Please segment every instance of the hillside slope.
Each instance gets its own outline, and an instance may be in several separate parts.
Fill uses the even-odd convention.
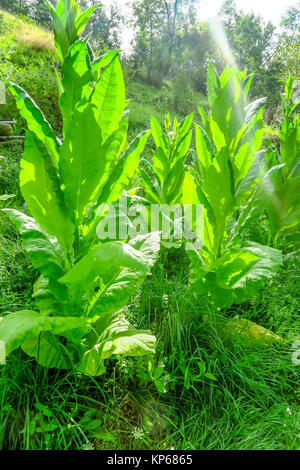
[[[27,18],[14,16],[0,9],[0,79],[8,79],[22,86],[36,102],[42,110],[56,132],[60,133],[61,125],[61,115],[57,105],[58,99],[58,94],[54,68],[58,66],[57,59],[55,52],[52,33],[43,29]],[[195,111],[198,104],[205,104],[208,100],[202,95],[194,92],[192,96],[186,96],[184,85],[179,87],[167,82],[161,89],[131,78],[130,72],[123,66],[126,86],[126,97],[130,99],[129,108],[131,112],[129,121],[132,133],[139,132],[149,127],[151,114],[157,117],[161,122],[167,111],[182,118],[190,112]],[[0,107],[0,119],[15,118],[17,122],[15,132],[24,134],[24,123],[20,117],[12,98],[7,95],[7,104]]]

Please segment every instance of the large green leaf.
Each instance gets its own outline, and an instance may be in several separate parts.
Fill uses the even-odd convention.
[[[75,27],[77,35],[78,36],[79,36],[81,32],[82,32],[89,20],[94,10],[102,6],[101,2],[97,4],[93,5],[86,10],[79,14],[75,22]]]
[[[50,235],[55,236],[64,250],[68,251],[72,248],[74,228],[70,218],[63,194],[60,187],[61,183],[56,170],[53,166],[52,161],[44,145],[32,134],[27,131],[25,142],[25,148],[21,162],[20,183],[21,191],[31,213],[43,229]]]
[[[62,82],[63,92],[60,98],[60,107],[63,115],[64,131],[64,135],[72,122],[72,116],[77,106],[81,103],[84,98],[88,98],[92,91],[90,84],[93,80],[93,77],[87,47],[83,41],[77,41],[70,49],[68,54],[63,63],[63,75]]]
[[[14,97],[18,108],[22,117],[26,120],[28,128],[45,146],[51,156],[54,166],[58,168],[59,150],[59,143],[50,125],[41,111],[26,92],[26,91],[16,84],[9,82],[5,82],[9,85],[8,88]]]
[[[45,0],[53,21],[54,39],[56,50],[60,60],[62,61],[67,54],[70,46],[70,42],[66,28],[67,22],[65,7],[65,3],[63,0],[59,0],[57,6],[56,11],[51,3],[47,0]]]
[[[129,322],[119,314],[112,317],[110,316],[99,319],[96,323],[91,335],[92,339],[95,343],[83,356],[79,364],[78,369],[80,371],[93,376],[102,375],[105,371],[104,361],[109,358],[114,354],[133,356],[141,356],[155,353],[156,338],[147,330],[138,330],[129,324]]]
[[[241,138],[238,143],[233,159],[234,179],[235,187],[245,178],[253,163],[255,159],[256,154],[260,149],[262,144],[263,132],[263,121],[262,108],[252,119],[247,128],[243,133]]]
[[[103,279],[102,287],[91,301],[90,310],[92,315],[105,315],[116,312],[125,306],[130,299],[135,293],[139,285],[145,280],[146,271],[130,267],[122,268],[121,263],[111,268],[110,275]],[[129,245],[139,252],[144,258],[150,267],[155,263],[160,247],[160,237],[158,232],[153,232],[146,235],[139,235],[130,241]]]
[[[106,150],[102,143],[102,134],[96,119],[95,111],[91,105],[87,105],[77,108],[73,115],[73,124],[67,131],[64,142],[61,147],[60,160],[60,171],[63,185],[65,197],[74,214],[74,220],[79,220],[93,193],[99,182],[101,175],[105,168],[106,162]]]
[[[289,119],[285,119],[281,127],[280,132],[280,162],[286,164],[283,169],[283,173],[285,177],[292,176],[297,176],[299,173],[300,140],[300,120],[299,116],[295,116],[293,120]],[[295,175],[292,173],[296,172]]]
[[[162,199],[161,202],[169,205],[170,206],[177,203],[181,202],[182,196],[182,187],[184,179],[184,163],[186,155],[176,162],[176,163],[170,170],[166,178],[163,182],[163,186],[161,194]]]
[[[102,290],[107,288],[112,279],[119,274],[122,267],[127,267],[143,274],[149,272],[149,265],[145,256],[140,252],[136,250],[129,245],[118,241],[111,241],[95,247],[90,250],[80,261],[59,280],[59,282],[68,285],[74,304],[78,305],[87,298],[90,298],[92,294],[90,289],[96,287],[95,282],[97,278],[99,279],[98,294],[102,292]]]
[[[99,58],[94,61],[92,65],[92,70],[94,78],[98,78],[98,74],[100,69],[107,67],[112,60],[122,51],[120,50],[114,50],[105,54]]]
[[[33,218],[29,217],[24,214],[13,209],[6,208],[2,210],[16,226],[22,237],[25,249],[29,253],[33,266],[38,269],[45,276],[49,278],[49,289],[55,297],[57,299],[62,301],[67,299],[67,289],[56,281],[65,273],[64,262],[64,254],[55,237],[51,237],[44,231],[40,227]]]
[[[34,311],[28,310],[23,310],[6,315],[0,323],[0,340],[5,343],[5,350],[7,355],[12,351],[20,347],[24,343],[37,336],[43,331],[48,331],[55,335],[64,335],[67,330],[70,330],[84,327],[88,324],[85,319],[73,317],[54,317],[44,316]]]
[[[149,158],[141,160],[140,170],[140,174],[145,191],[145,198],[149,203],[160,204],[167,204],[171,206],[174,204],[181,203],[182,195],[182,188],[184,177],[184,166],[189,150],[193,131],[189,131],[193,118],[193,114],[189,115],[179,124],[175,117],[172,132],[169,113],[165,118],[165,130],[161,128],[156,118],[152,116],[151,121],[151,128],[153,138],[157,147],[153,154],[152,160]]]
[[[93,5],[86,10],[82,12],[80,10],[77,2],[68,0],[58,0],[56,7],[55,9],[50,2],[46,0],[46,3],[52,18],[54,34],[54,40],[57,53],[62,63],[67,54],[69,49],[82,32],[84,29],[92,14],[95,9],[100,7],[101,3]]]
[[[84,347],[80,341],[83,336],[87,334],[90,328],[87,324],[82,327],[68,330],[63,333],[63,341],[49,331],[44,331],[39,334],[39,336],[34,337],[22,344],[23,351],[28,355],[35,358],[38,363],[44,367],[50,368],[69,369],[75,369],[76,364],[79,360],[84,351]]]
[[[70,306],[68,302],[68,294],[66,286],[63,286],[57,282],[58,277],[54,278],[48,278],[43,275],[41,275],[34,284],[33,289],[33,297],[38,308],[40,312],[44,315],[70,315],[73,313]]]
[[[71,369],[74,365],[71,354],[66,347],[61,344],[57,338],[54,343],[55,337],[53,336],[51,342],[49,339],[49,335],[52,333],[45,334],[41,333],[39,336],[33,337],[22,345],[22,349],[27,355],[35,358],[38,363],[44,367],[50,368],[67,369]]]
[[[300,176],[294,178],[290,178],[283,182],[278,178],[275,182],[274,190],[271,196],[266,194],[266,210],[268,214],[270,223],[270,228],[273,235],[275,235],[281,231],[293,228],[300,224]]]
[[[282,255],[281,251],[252,242],[248,242],[248,244],[241,248],[232,248],[222,256],[218,258],[216,262],[202,268],[195,266],[192,281],[192,290],[200,297],[208,297],[213,304],[219,308],[224,308],[229,307],[234,304],[239,304],[251,299],[256,294],[266,281],[276,274],[282,262]]]
[[[151,129],[153,138],[155,142],[156,146],[162,148],[162,149],[166,155],[167,154],[169,146],[166,137],[165,137],[161,128],[157,120],[154,116],[151,116]]]
[[[212,209],[214,216],[215,225],[214,242],[215,240],[214,250],[215,254],[218,254],[227,223],[227,219],[233,212],[235,204],[232,183],[232,176],[228,154],[228,150],[224,147],[223,150],[216,155],[211,164],[207,169],[205,175],[202,185],[202,189],[210,205],[207,209]]]
[[[105,146],[106,150],[106,164],[105,169],[101,176],[99,183],[95,191],[95,197],[92,196],[93,201],[95,199],[101,200],[101,196],[103,189],[107,183],[110,178],[111,180],[111,175],[115,167],[118,163],[121,156],[126,146],[127,142],[128,118],[128,113],[124,114],[124,115],[120,123],[119,127],[109,138],[106,142]],[[119,194],[114,199],[113,191],[108,190],[109,191],[103,191],[106,193],[106,197],[109,193],[113,201],[118,200]]]
[[[207,80],[208,84],[208,96],[210,105],[212,105],[213,104],[217,94],[216,93],[217,88],[218,90],[219,78],[215,70],[211,63],[209,63],[208,66]]]
[[[22,237],[24,245],[30,256],[33,266],[41,271],[45,275],[49,277],[60,277],[64,274],[63,262],[64,264],[63,252],[54,237],[49,237],[46,232],[41,229],[34,219],[16,210],[10,208],[2,209],[2,210],[10,219],[14,223]]]
[[[100,77],[96,83],[91,98],[91,103],[95,110],[95,114],[96,120],[101,130],[103,142],[116,130],[118,129],[125,107],[125,91],[122,71],[118,57],[116,56],[103,71]]]
[[[207,135],[203,129],[197,124],[195,122],[195,136],[196,150],[201,167],[203,171],[208,168],[214,155],[214,152],[210,141]]]
[[[150,135],[150,131],[144,131],[135,138],[128,146],[122,156],[118,159],[101,192],[98,198],[97,206],[104,203],[112,204],[120,197],[123,191],[133,177],[137,170],[139,161],[140,155],[144,148]]]
[[[258,183],[254,189],[249,201],[241,208],[239,216],[234,224],[229,237],[229,243],[234,243],[240,235],[249,225],[253,221],[257,219],[267,210],[271,215],[274,214],[274,224],[277,219],[276,212],[277,214],[276,206],[280,210],[281,203],[278,199],[278,195],[275,194],[277,188],[281,186],[282,182],[282,174],[281,176],[282,165],[277,165],[269,170]]]
[[[96,213],[97,208],[103,204],[114,204],[128,187],[136,172],[138,166],[140,155],[146,144],[149,135],[149,131],[145,131],[140,134],[132,141],[120,156],[120,152],[123,151],[126,141],[127,119],[122,121],[122,126],[114,135],[112,142],[107,141],[105,145],[107,149],[106,154],[107,161],[105,170],[96,191],[98,193],[97,202],[94,206],[94,213]],[[83,252],[85,252],[84,247],[95,240],[96,236],[96,228],[101,218],[96,215],[93,221],[85,231],[85,236]]]
[[[214,258],[214,248],[216,244],[215,239],[217,235],[217,224],[215,218],[212,214],[212,210],[210,204],[201,190],[201,187],[197,184],[196,180],[190,172],[186,172],[184,181],[183,186],[183,193],[182,202],[183,204],[202,205],[204,206],[203,229],[203,233],[199,233],[197,237],[203,237],[203,249],[201,255],[205,257],[208,253],[208,259]],[[191,228],[195,234],[197,233],[197,229],[196,225],[193,220],[193,225]],[[199,256],[196,257],[199,259]],[[200,229],[202,228],[200,225]]]
[[[236,70],[232,68],[233,69],[227,70],[225,69],[220,78],[221,82],[220,88],[218,88],[216,96],[212,104],[211,113],[211,127],[213,124],[216,130],[217,127],[224,137],[224,141],[229,147],[234,139],[235,139],[238,132],[243,126],[245,117],[243,95],[240,81],[237,79]],[[222,83],[223,76],[225,81]]]

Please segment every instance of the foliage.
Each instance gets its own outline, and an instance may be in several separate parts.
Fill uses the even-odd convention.
[[[202,120],[202,125],[195,124],[197,155],[190,170],[186,175],[183,193],[183,203],[196,203],[204,205],[203,236],[203,246],[200,254],[196,250],[189,252],[192,263],[192,288],[196,295],[202,297],[208,295],[210,300],[218,307],[226,307],[249,300],[261,286],[276,273],[281,263],[281,255],[280,251],[244,239],[243,231],[251,219],[258,216],[264,208],[262,199],[253,209],[252,199],[258,200],[264,180],[260,167],[262,155],[260,151],[263,133],[262,108],[264,101],[260,99],[247,105],[247,98],[252,78],[234,68],[226,67],[220,78],[213,67],[209,64],[208,73],[208,83],[210,110],[208,117],[200,106],[199,110]]]
[[[152,206],[151,206],[149,230],[162,230],[162,245],[168,248],[180,245],[180,241],[176,240],[177,235],[175,233],[177,224],[182,224],[182,217],[183,215],[181,205],[184,176],[185,176],[185,162],[188,156],[192,135],[191,126],[193,118],[193,114],[188,115],[180,124],[175,117],[172,127],[169,114],[167,114],[164,123],[165,129],[162,129],[154,116],[151,117],[151,126],[153,139],[157,148],[153,153],[152,160],[145,158],[141,161],[140,168],[140,175],[145,199],[148,204],[155,205],[159,209],[156,214],[152,214]]]
[[[60,302],[62,308],[52,316],[49,298],[31,297],[31,288],[42,272],[37,266],[53,253],[50,280],[57,280],[54,274],[59,270],[59,248],[54,237],[42,232],[40,241],[31,246],[29,234],[23,231],[23,241],[6,217],[0,217],[0,316],[7,318],[16,310],[22,312],[18,319],[12,314],[11,322],[17,325],[17,336],[28,335],[28,323],[20,323],[21,318],[29,319],[36,330],[43,329],[37,346],[33,337],[23,347],[32,357],[19,348],[9,355],[0,369],[0,449],[87,450],[153,449],[258,450],[299,449],[299,365],[293,363],[300,327],[299,250],[297,225],[280,228],[281,221],[290,221],[297,212],[295,202],[299,198],[293,161],[297,161],[295,110],[288,116],[297,95],[297,80],[293,82],[294,97],[289,101],[291,79],[284,90],[282,114],[276,152],[270,147],[257,154],[247,174],[234,193],[238,199],[227,219],[215,276],[207,251],[196,252],[195,273],[202,267],[213,270],[205,273],[205,292],[189,288],[189,250],[169,250],[167,259],[160,258],[151,269],[152,275],[145,279],[145,274],[135,270],[136,280],[130,268],[122,269],[123,276],[116,277],[125,290],[118,289],[117,302],[126,306],[119,318],[111,314],[111,329],[103,334],[113,288],[106,291],[101,276],[72,313],[63,311],[70,303]],[[168,79],[161,89],[131,79],[135,71],[126,69],[128,79],[127,96],[134,99],[128,106],[131,112],[120,119],[123,125],[128,117],[129,131],[123,139],[131,141],[138,132],[148,128],[151,113],[161,122],[168,108],[173,119],[175,110],[179,122],[194,109],[194,102],[203,105],[208,125],[196,118],[201,134],[213,127],[209,140],[213,147],[212,158],[220,181],[227,187],[228,175],[227,166],[237,175],[235,142],[243,138],[237,133],[231,142],[226,126],[242,109],[243,122],[245,101],[240,107],[238,79],[234,80],[237,93],[229,106],[226,99],[222,103],[226,112],[223,124],[212,117],[204,97],[190,93],[191,83],[205,93],[207,60],[212,58],[216,67],[220,66],[203,25],[202,34],[186,20],[175,39]],[[62,122],[53,66],[57,59],[45,50],[35,51],[24,43],[16,44],[13,34],[25,20],[4,13],[5,36],[1,36],[1,77],[8,78],[27,89],[58,135],[59,153],[66,131],[57,124]],[[0,206],[30,214],[35,200],[25,203],[19,186],[19,169],[23,146],[14,140],[1,145],[0,170]],[[113,171],[105,172],[106,185],[98,202],[114,201],[121,192],[139,184],[138,179],[126,184],[135,171],[142,142],[139,151],[124,162],[117,164],[126,146],[117,156],[115,148],[111,150]],[[81,271],[91,247],[103,247],[105,257],[112,244],[96,242],[95,229],[99,218],[95,203],[84,210],[79,226],[79,251],[84,254],[75,258],[74,245],[67,260]],[[224,284],[224,272],[237,267],[237,250],[248,269],[244,276],[265,275],[277,251],[269,250],[267,260],[264,245],[280,248],[285,253],[283,265],[270,282],[246,279],[246,287],[233,285],[231,291]],[[221,185],[215,185],[215,193],[202,190],[202,181],[208,181],[196,164],[205,154],[196,129],[197,151],[185,180],[184,193],[194,203],[206,193],[223,207],[224,200]],[[279,95],[278,78],[289,74],[283,67],[282,57],[261,75],[275,103]],[[78,360],[94,343],[96,327],[103,360],[95,364],[95,351],[82,361],[95,374],[107,367],[107,374],[94,378],[78,372]],[[127,357],[117,354],[104,364],[104,357],[113,351],[123,353],[124,342],[134,352],[145,339],[144,350],[153,345],[149,329],[156,335],[156,356]],[[136,250],[138,259],[148,265],[150,252],[154,262],[153,242],[140,237],[117,247],[130,246]],[[228,165],[218,167],[216,145],[225,131],[229,147]],[[114,51],[101,58],[91,84],[91,90],[118,53]],[[85,319],[91,331],[80,340],[81,330],[63,331],[63,322],[71,320],[72,325]],[[15,134],[24,126],[9,98],[7,106],[0,109],[17,120]],[[260,142],[261,123],[259,117],[249,138]],[[105,265],[117,269],[118,247]],[[109,342],[112,330],[132,335]],[[91,299],[96,300],[95,311],[82,312]],[[277,183],[287,184],[288,192],[276,194]],[[154,145],[150,142],[145,158],[151,162]],[[194,147],[193,139],[185,165],[190,165]],[[224,299],[227,306],[234,300],[234,304],[220,314],[215,308],[224,306]],[[71,221],[75,225],[76,214],[67,202]],[[278,214],[269,212],[269,200],[275,203]],[[232,256],[229,263],[221,265],[224,255],[230,252]],[[51,366],[59,363],[72,371],[61,371]],[[291,41],[286,43],[286,52],[292,61]],[[56,245],[49,255],[47,237]],[[70,274],[62,253],[64,276]],[[8,329],[8,343],[12,348],[15,341]],[[28,166],[28,157],[23,157],[21,173],[24,179],[24,162]],[[59,84],[67,71],[58,69]],[[75,283],[61,284],[66,285],[73,295]],[[213,219],[209,219],[213,232],[218,230]],[[240,85],[247,89],[249,84],[245,78]],[[264,264],[255,257],[260,251]],[[215,123],[219,122],[223,131],[219,133]],[[246,154],[252,160],[254,154],[247,149]],[[35,184],[43,166],[39,164]],[[237,304],[239,295],[247,301]],[[217,80],[216,95],[222,88]],[[81,104],[76,107],[77,115],[82,111]],[[249,285],[250,299],[244,294]],[[205,302],[207,297],[214,300],[214,304]],[[44,307],[38,315],[38,303]],[[142,259],[141,247],[147,257]],[[194,51],[189,49],[194,39]],[[26,222],[35,224],[29,216]],[[286,163],[281,163],[281,152]],[[19,215],[8,211],[11,217]],[[69,117],[64,113],[65,124]]]
[[[7,354],[21,346],[26,353],[35,357],[40,364],[49,367],[68,368],[72,366],[83,372],[98,376],[105,371],[104,360],[115,353],[134,355],[153,353],[155,338],[147,331],[138,331],[129,324],[120,311],[148,272],[158,248],[157,236],[153,234],[135,239],[128,244],[116,241],[103,244],[97,242],[95,234],[96,221],[86,220],[87,212],[91,215],[96,202],[113,202],[118,199],[138,164],[138,156],[146,142],[148,133],[139,136],[128,146],[126,137],[127,127],[127,118],[122,116],[125,106],[123,77],[117,54],[111,54],[91,62],[89,50],[84,42],[76,40],[66,53],[67,42],[61,30],[56,36],[56,46],[60,54],[67,54],[63,62],[59,104],[63,115],[63,144],[56,136],[40,110],[25,91],[17,85],[9,83],[9,89],[15,98],[18,107],[28,126],[23,157],[21,162],[20,185],[22,193],[33,218],[13,209],[4,209],[5,213],[14,223],[22,236],[24,245],[34,266],[41,274],[34,286],[35,303],[39,311],[23,310],[6,315],[0,325],[0,339],[5,342]],[[70,5],[68,1],[57,5],[55,28],[64,17],[65,11],[59,16],[60,8]],[[66,30],[75,31],[76,18],[69,15]]]
[[[136,0],[133,4],[133,22],[136,32],[135,37],[132,43],[134,48],[133,59],[133,67],[139,72],[139,76],[144,77],[140,72],[144,66],[146,69],[146,79],[149,84],[153,83],[158,85],[162,84],[163,80],[169,73],[175,63],[177,64],[178,51],[176,49],[180,36],[189,22],[191,18],[194,20],[193,0],[177,0],[173,1],[165,0],[163,2],[156,0],[147,1],[143,0]]]
[[[71,0],[59,0],[55,9],[52,4],[46,0],[46,3],[52,18],[53,23],[54,41],[58,57],[62,62],[67,55],[70,47],[77,39],[84,29],[94,10],[100,6],[100,4],[93,5],[84,11],[80,10],[78,2]]]
[[[280,78],[286,80],[289,74],[293,75],[295,79],[299,79],[300,75],[300,63],[299,59],[300,45],[299,23],[300,15],[300,1],[294,6],[288,8],[283,16],[282,16],[280,25],[281,27],[281,32],[278,39],[278,44],[276,50],[276,59],[281,65],[279,74]]]
[[[267,163],[269,167],[280,164],[266,195],[266,209],[269,219],[269,224],[270,236],[275,245],[283,236],[285,248],[291,247],[295,248],[295,244],[298,239],[300,216],[299,196],[300,194],[300,168],[299,164],[300,146],[300,116],[296,112],[300,102],[299,91],[297,88],[292,75],[290,75],[286,82],[282,99],[282,119],[279,133],[280,141],[279,150],[268,142],[266,155]]]
[[[107,50],[120,48],[120,35],[124,20],[124,19],[116,2],[110,5],[106,11],[102,8],[95,9],[84,33],[91,39],[89,39],[93,47],[98,51],[106,52]],[[93,6],[97,4],[97,0],[81,0],[80,5],[85,8]]]
[[[13,13],[25,14],[28,13],[29,9],[29,4],[28,0],[1,0],[0,5],[0,7]]]
[[[173,125],[171,127],[170,116],[171,115],[167,114],[164,121],[165,129],[163,130],[154,116],[152,116],[151,121],[152,136],[157,147],[152,156],[151,162],[145,159],[141,161],[140,173],[145,193],[145,199],[153,204],[167,204],[170,206],[180,202],[182,197],[182,188],[184,177],[184,166],[190,147],[192,135],[190,128],[193,118],[193,114],[188,115],[180,124],[175,117]]]
[[[237,67],[246,69],[248,73],[255,71],[256,73],[251,92],[253,97],[263,96],[267,96],[269,100],[269,106],[274,107],[276,96],[272,96],[271,90],[278,88],[279,84],[276,74],[277,70],[273,71],[273,61],[272,57],[274,53],[274,36],[275,26],[269,22],[265,24],[262,18],[253,13],[245,14],[237,8],[234,0],[226,0],[223,5],[220,12],[220,16],[228,43],[231,51],[236,62]],[[272,79],[268,81],[270,77],[268,75],[272,72]]]
[[[133,60],[135,70],[139,70],[142,66],[146,65],[148,83],[151,84],[154,78],[154,73],[159,74],[163,71],[159,71],[158,64],[158,56],[160,48],[160,37],[164,16],[164,8],[161,1],[157,0],[149,2],[142,0],[133,3],[134,25],[137,31],[134,41],[134,47],[135,51]]]

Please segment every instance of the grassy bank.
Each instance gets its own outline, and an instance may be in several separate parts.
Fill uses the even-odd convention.
[[[300,369],[292,360],[292,343],[300,336],[300,269],[296,257],[285,257],[281,271],[250,301],[221,312],[193,298],[187,289],[189,262],[185,250],[173,249],[167,253],[163,252],[143,285],[127,306],[127,317],[135,327],[151,330],[158,338],[157,355],[136,358],[118,356],[108,362],[106,373],[98,378],[89,377],[74,370],[68,372],[43,368],[19,349],[9,356],[5,365],[0,366],[0,449],[171,449],[188,450],[197,449],[258,450],[300,449]],[[61,128],[61,117],[56,103],[58,99],[54,70],[56,61],[50,41],[51,34],[3,12],[3,24],[0,37],[1,65],[1,78],[8,78],[25,87],[43,110],[57,133]],[[0,214],[0,316],[21,309],[32,307],[32,286],[39,274],[32,266],[17,232],[4,216]],[[206,105],[207,99],[201,95],[192,97],[192,104],[180,95],[180,90],[167,84],[161,89],[127,77],[127,98],[131,98],[130,109],[130,133],[134,134],[149,127],[151,113],[161,121],[167,109],[181,118],[189,111],[196,111],[194,103]],[[20,143],[1,143],[0,176],[0,195],[11,195],[6,200],[0,201],[0,207],[9,207],[28,212],[19,188],[19,163],[23,149]],[[237,317],[255,322],[279,335],[284,341],[274,345],[250,344],[243,335],[226,336],[224,332],[230,320]],[[8,98],[7,105],[3,105],[1,118],[14,118],[18,121],[13,132],[23,134],[25,125],[19,116],[12,100]],[[250,229],[259,242],[260,230],[254,224]]]

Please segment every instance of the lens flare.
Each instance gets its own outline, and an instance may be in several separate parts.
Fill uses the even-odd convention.
[[[223,26],[221,22],[216,18],[211,18],[208,23],[210,33],[216,44],[218,48],[221,52],[224,59],[229,66],[236,66],[235,60],[232,52]]]

